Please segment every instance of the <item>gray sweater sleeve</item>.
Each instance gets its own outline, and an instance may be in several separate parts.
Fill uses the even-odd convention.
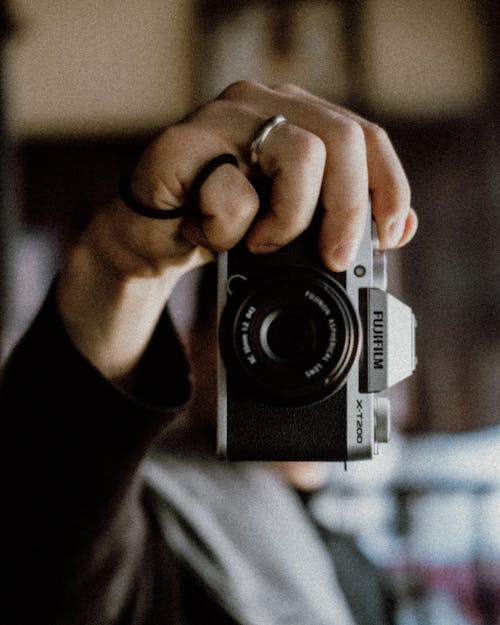
[[[168,314],[163,315],[150,345],[138,368],[133,395],[127,396],[111,384],[74,348],[59,318],[52,290],[36,319],[11,356],[2,374],[0,404],[3,432],[5,493],[4,502],[8,524],[7,537],[9,586],[3,611],[6,622],[19,623],[83,624],[126,623],[128,614],[137,613],[137,605],[142,605],[141,612],[148,613],[147,599],[136,596],[144,586],[139,577],[143,575],[145,555],[150,547],[149,521],[141,502],[142,486],[138,478],[138,470],[142,460],[164,428],[184,406],[190,395],[189,367]]]

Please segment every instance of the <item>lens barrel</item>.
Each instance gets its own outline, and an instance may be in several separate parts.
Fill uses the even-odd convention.
[[[269,402],[281,405],[308,405],[319,401],[333,394],[343,385],[360,348],[360,323],[358,315],[344,289],[333,277],[317,269],[302,267],[272,268],[265,274],[240,282],[240,288],[231,295],[222,314],[220,328],[220,346],[228,376],[243,394],[257,395]]]

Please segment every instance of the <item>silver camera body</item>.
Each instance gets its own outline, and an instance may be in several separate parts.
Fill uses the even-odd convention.
[[[230,460],[311,460],[348,461],[372,458],[378,451],[378,444],[388,442],[390,433],[390,400],[375,395],[411,374],[415,367],[415,319],[411,309],[386,291],[386,262],[384,253],[379,251],[375,225],[368,219],[357,258],[348,271],[334,274],[325,268],[317,252],[317,235],[321,212],[319,208],[314,222],[305,233],[277,252],[262,256],[252,255],[243,243],[220,256],[218,264],[218,327],[219,331],[217,443],[219,455]]]

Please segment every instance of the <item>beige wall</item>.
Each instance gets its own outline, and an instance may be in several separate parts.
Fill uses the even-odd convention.
[[[367,4],[364,26],[365,60],[368,82],[369,103],[376,109],[389,113],[397,112],[412,115],[430,115],[459,114],[482,105],[486,99],[493,79],[486,36],[480,21],[479,11],[480,3],[473,0],[370,0]]]
[[[134,131],[159,126],[186,113],[191,106],[193,87],[195,20],[196,0],[10,0],[11,10],[20,27],[10,46],[10,93],[12,125],[16,134],[30,136]],[[260,79],[271,83],[294,81],[325,95],[341,100],[349,97],[349,80],[363,82],[366,86],[366,101],[371,107],[384,113],[411,116],[460,114],[480,106],[486,99],[492,79],[485,37],[475,9],[480,3],[471,0],[367,0],[362,39],[365,70],[362,76],[347,76],[341,34],[341,15],[330,1],[296,2],[297,49],[286,59],[265,48],[270,39],[264,35],[272,11],[247,6],[230,25],[217,32],[218,43],[202,76],[210,83],[202,90],[212,95],[231,81],[242,77]],[[307,23],[313,31],[310,35],[304,32]]]
[[[229,24],[222,23],[207,72],[203,76],[207,83],[202,91],[212,96],[228,83],[241,77],[258,79],[267,83],[297,82],[315,92],[339,101],[347,101],[355,94],[374,110],[386,114],[416,116],[456,115],[481,106],[487,99],[493,77],[488,55],[487,38],[482,26],[479,11],[481,3],[475,0],[365,0],[360,39],[360,65],[350,76],[343,36],[341,3],[330,0],[294,1],[293,40],[296,47],[285,57],[271,48],[273,8],[263,2],[245,6]],[[359,93],[362,85],[365,93]]]
[[[10,92],[12,124],[16,133],[28,135],[117,131],[125,127],[140,129],[158,125],[188,111],[191,101],[191,22],[192,0],[10,0],[11,11],[20,28],[10,47]]]

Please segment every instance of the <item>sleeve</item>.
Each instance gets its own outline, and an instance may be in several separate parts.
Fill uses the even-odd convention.
[[[73,346],[59,317],[53,288],[38,316],[11,356],[3,372],[0,396],[5,487],[4,507],[8,528],[8,569],[9,585],[5,609],[11,617],[7,622],[28,623],[122,623],[122,614],[137,598],[132,597],[147,549],[147,519],[141,503],[141,485],[138,479],[138,468],[149,448],[165,427],[185,405],[190,394],[189,367],[167,311],[162,317],[151,342],[138,368],[133,396],[127,396],[105,379]]]

